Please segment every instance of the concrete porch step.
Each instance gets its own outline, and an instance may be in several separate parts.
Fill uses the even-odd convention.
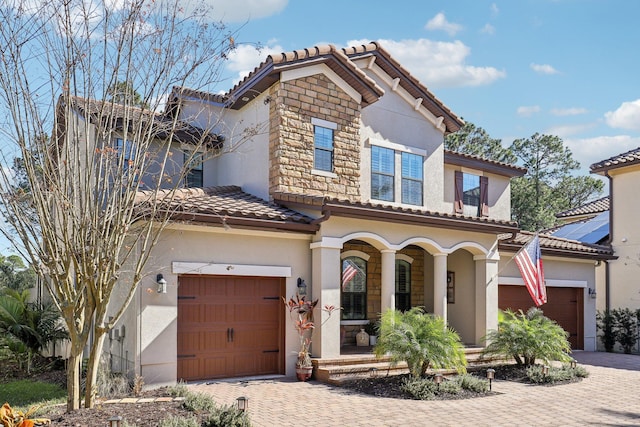
[[[315,380],[325,383],[338,385],[346,381],[377,376],[397,375],[409,373],[407,365],[404,361],[392,366],[390,356],[384,356],[377,358],[374,354],[368,353],[363,354],[346,354],[336,358],[312,359],[313,367],[314,365],[313,376]],[[479,347],[469,347],[465,349],[468,365],[467,369],[471,371],[476,368],[492,363],[503,361],[501,358],[481,358],[483,348]],[[454,370],[432,370],[433,373],[441,373],[444,375],[452,375],[457,372]]]

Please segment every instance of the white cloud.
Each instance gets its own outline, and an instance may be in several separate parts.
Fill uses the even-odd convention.
[[[587,109],[583,108],[578,108],[574,107],[572,108],[567,108],[561,109],[555,108],[550,110],[550,113],[555,116],[572,116],[585,114],[588,112]]]
[[[595,123],[584,123],[586,124],[567,125],[563,125],[553,126],[547,129],[544,133],[546,134],[555,135],[564,138],[568,137],[572,135],[580,134],[592,129],[598,125]]]
[[[454,36],[464,28],[461,25],[449,22],[447,20],[444,13],[440,12],[427,22],[425,29],[433,31],[440,30],[444,31],[450,36]]]
[[[492,67],[479,67],[466,64],[465,59],[470,53],[470,48],[460,41],[448,42],[438,42],[425,39],[394,41],[396,40],[378,40],[381,46],[386,50],[414,76],[430,88],[477,86],[488,85],[499,79],[506,77],[506,72]],[[347,46],[353,46],[368,43],[370,40],[349,40]]]
[[[484,27],[479,31],[484,34],[488,34],[492,35],[495,34],[495,27],[488,23],[484,25]]]
[[[234,85],[252,71],[256,67],[266,59],[268,55],[281,53],[285,50],[279,45],[275,44],[271,46],[267,46],[259,50],[255,47],[251,45],[245,45],[239,44],[235,50],[228,55],[227,69],[237,73],[237,79],[235,79],[229,87]]]
[[[580,162],[581,166],[588,169],[590,165],[636,148],[640,146],[640,137],[632,137],[628,135],[620,135],[616,136],[604,136],[581,139],[564,139],[563,142],[571,151],[575,159]]]
[[[605,120],[608,125],[613,128],[617,128],[640,131],[640,99],[629,102],[623,102],[617,110],[605,113]]]
[[[535,114],[540,112],[540,107],[536,105],[537,106],[522,106],[517,108],[517,114],[522,117],[529,117]]]
[[[491,16],[494,17],[498,16],[499,12],[499,9],[496,3],[492,3],[490,7],[491,11]]]
[[[540,74],[544,74],[548,75],[559,74],[559,71],[558,71],[552,66],[548,64],[537,64],[533,63],[529,65],[531,69]]]

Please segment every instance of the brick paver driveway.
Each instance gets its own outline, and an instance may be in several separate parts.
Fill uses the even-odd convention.
[[[303,425],[326,426],[571,426],[640,426],[640,356],[604,353],[577,352],[573,355],[590,373],[589,377],[578,383],[551,387],[533,386],[503,381],[494,381],[492,390],[502,393],[489,397],[452,401],[414,401],[372,397],[354,394],[342,389],[314,382],[305,383],[285,378],[242,381],[234,380],[189,386],[194,390],[210,392],[218,403],[233,404],[238,396],[249,396],[249,413],[254,426],[298,426]]]

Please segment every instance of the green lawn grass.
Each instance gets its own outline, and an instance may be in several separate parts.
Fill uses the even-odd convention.
[[[25,410],[34,405],[47,405],[66,402],[66,391],[57,385],[40,381],[24,380],[19,380],[0,385],[0,405],[7,402],[13,407]]]

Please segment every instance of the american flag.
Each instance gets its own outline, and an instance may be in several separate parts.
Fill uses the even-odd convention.
[[[347,260],[343,262],[342,283],[342,287],[343,291],[344,291],[349,282],[355,277],[359,270],[351,261]]]
[[[544,274],[538,235],[536,234],[533,239],[518,252],[515,257],[515,261],[520,271],[525,284],[537,307],[547,302],[546,288],[545,283]]]

